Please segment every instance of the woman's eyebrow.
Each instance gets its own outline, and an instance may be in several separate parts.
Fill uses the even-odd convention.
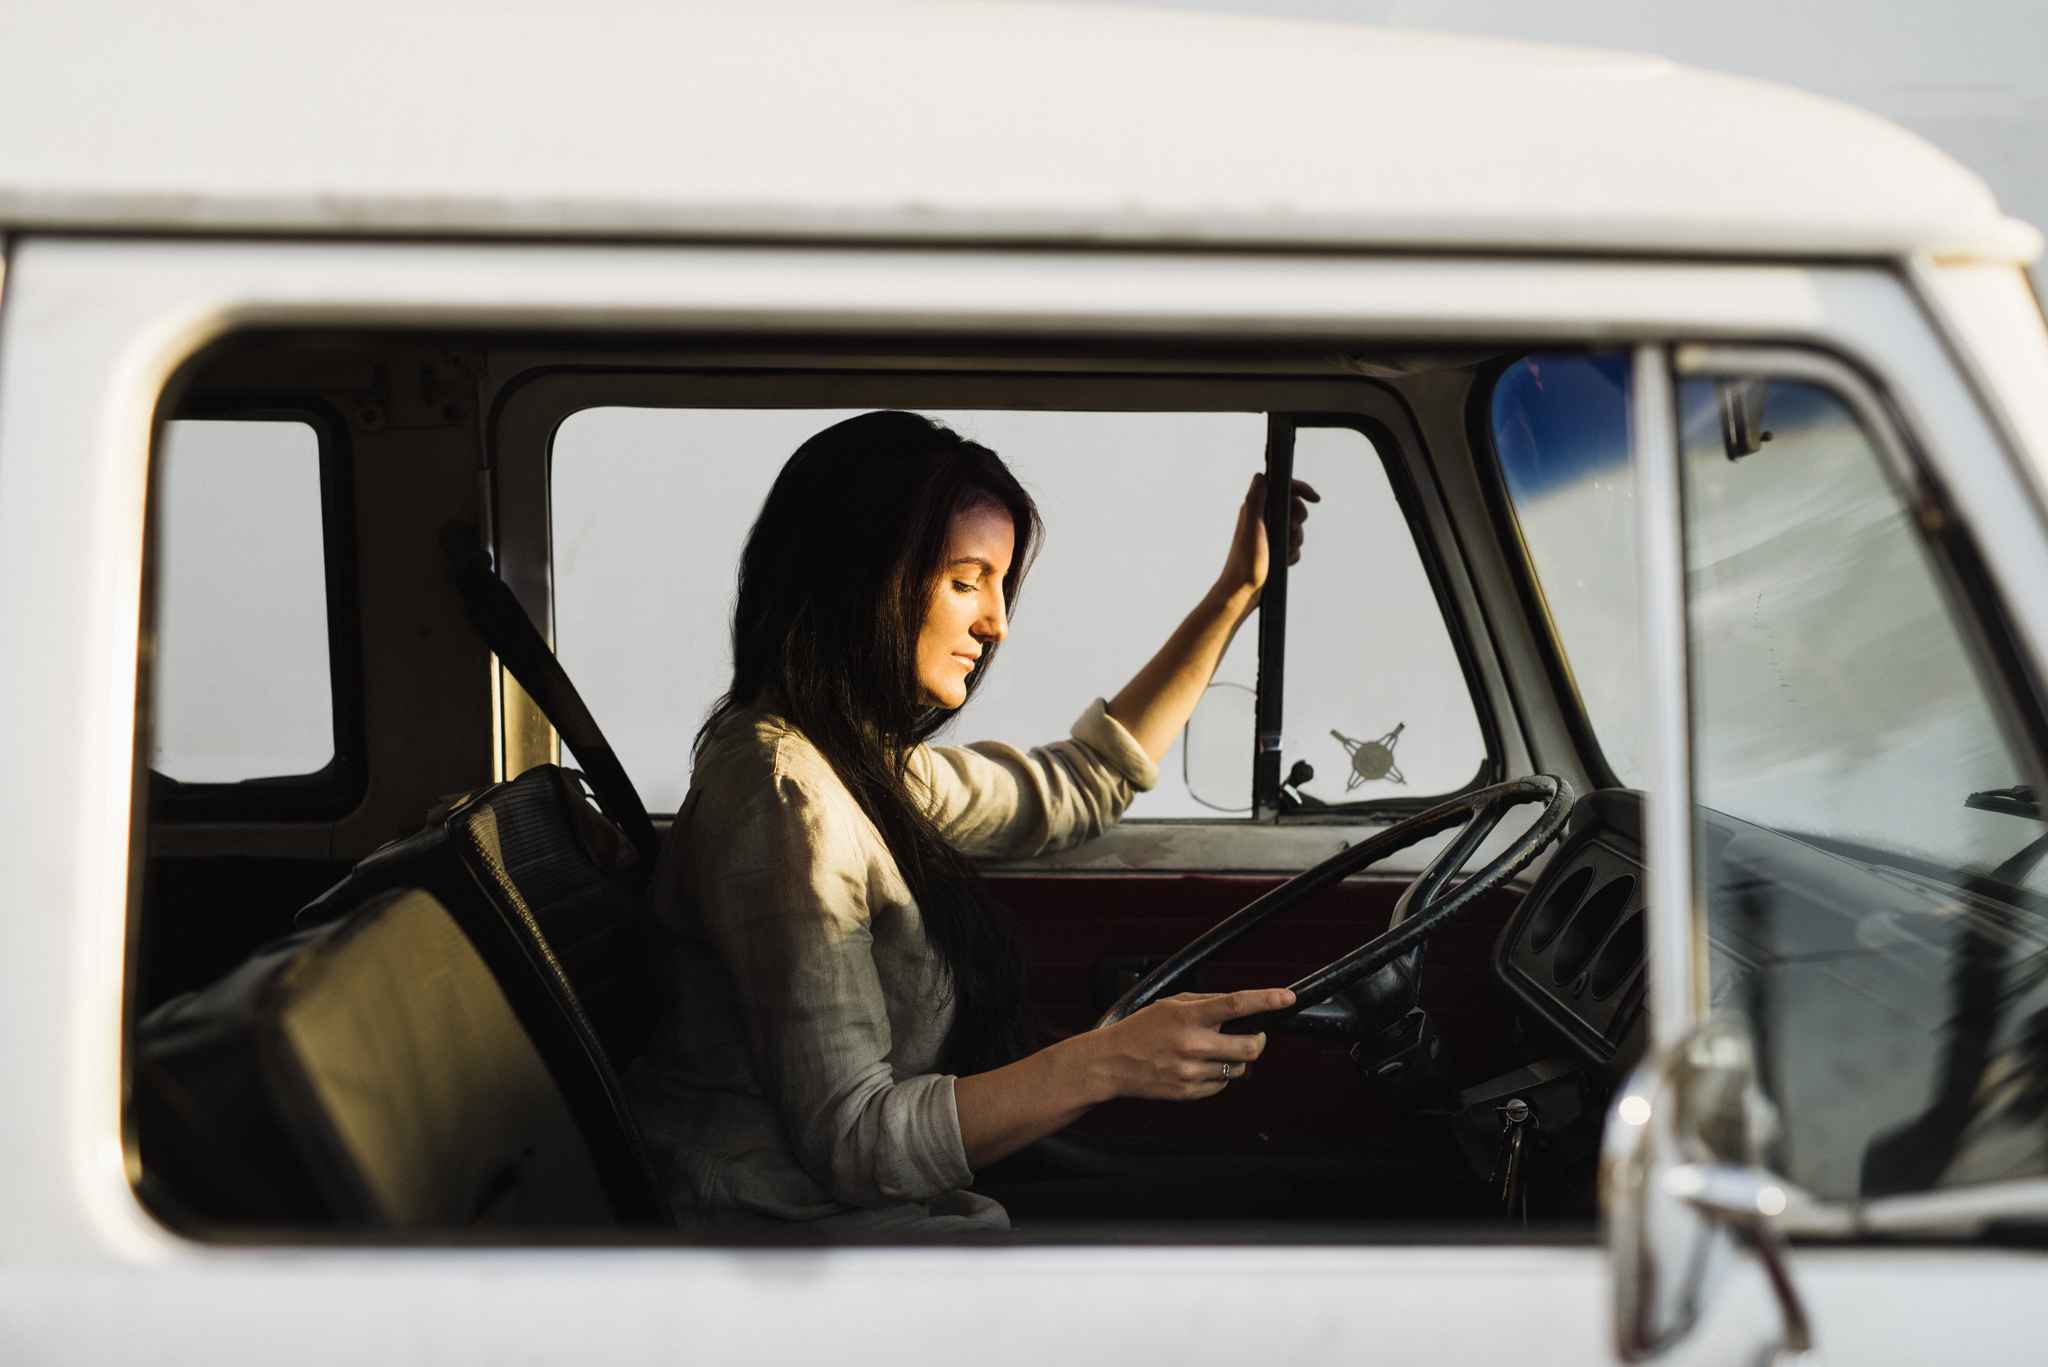
[[[995,568],[992,562],[982,557],[976,556],[962,556],[949,561],[947,565],[949,569],[955,566],[963,564],[972,564],[978,566],[983,572],[992,576],[995,572]]]

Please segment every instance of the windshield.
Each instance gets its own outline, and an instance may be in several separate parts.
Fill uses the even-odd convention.
[[[1627,406],[1628,358],[1619,354],[1540,353],[1522,358],[1501,375],[1493,394],[1492,426],[1501,472],[1541,601],[1561,652],[1563,667],[1616,782],[1622,787],[1642,787],[1638,604],[1635,573],[1635,517]]]

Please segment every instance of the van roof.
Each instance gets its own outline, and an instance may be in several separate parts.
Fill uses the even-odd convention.
[[[1983,181],[1918,137],[1869,113],[1809,93],[1636,55],[1333,23],[992,0],[336,0],[314,6],[263,0],[70,0],[7,6],[0,28],[0,227],[276,233],[920,241],[1870,256],[2032,260],[2041,235],[2001,212]]]

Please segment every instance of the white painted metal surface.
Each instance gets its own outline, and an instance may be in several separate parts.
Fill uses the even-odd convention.
[[[570,6],[485,0],[357,0],[311,7],[238,0],[83,0],[65,5],[11,3],[0,16],[0,127],[34,132],[0,141],[0,225],[296,231],[1235,243],[1899,255],[1916,248],[1944,256],[2024,262],[2038,250],[2039,234],[2003,215],[1980,180],[1914,135],[1852,107],[1783,87],[1684,68],[1657,58],[1349,25],[955,0],[596,1]]]
[[[2040,480],[2048,485],[2048,328],[2044,328],[2041,307],[2023,274],[2011,268],[1994,265],[1919,261],[1913,274],[1937,317],[1953,333],[1957,355],[1975,379],[1984,401],[2009,424],[2014,444],[2028,454]]]
[[[1348,337],[1409,336],[1424,325],[1469,336],[1537,331],[1601,337],[1629,329],[1809,335],[1828,325],[1810,274],[1790,268],[1435,261],[1401,262],[1232,257],[1204,261],[1081,255],[893,253],[85,240],[25,242],[16,249],[0,336],[0,629],[38,667],[0,672],[0,709],[38,721],[16,738],[11,761],[36,782],[0,786],[0,906],[50,908],[48,914],[0,916],[0,1039],[0,1080],[15,1114],[40,1116],[0,1170],[0,1256],[159,1255],[174,1242],[134,1204],[121,1163],[118,1086],[129,836],[129,783],[145,466],[155,398],[183,358],[236,324],[392,321],[486,324],[842,326],[877,332],[940,321],[965,331],[1051,328],[1175,332],[1226,325],[1246,334],[1340,331]]]
[[[616,1364],[835,1362],[860,1367],[930,1362],[1119,1367],[1166,1362],[1372,1363],[1376,1367],[1452,1367],[1498,1362],[1496,1335],[1459,1331],[1477,1305],[1506,1325],[1541,1326],[1518,1339],[1515,1361],[1535,1367],[1577,1367],[1604,1360],[1599,1250],[1590,1248],[1166,1249],[1161,1248],[884,1250],[784,1253],[685,1250],[277,1252],[209,1249],[157,1267],[71,1267],[0,1277],[0,1320],[11,1360],[43,1363],[274,1362],[284,1359],[314,1367],[600,1362]],[[203,1324],[209,1339],[186,1337]]]
[[[1814,1323],[1818,1360],[1833,1367],[1954,1367],[1958,1364],[2014,1364],[2039,1360],[2031,1306],[2037,1302],[2048,1265],[2038,1252],[1936,1245],[1855,1248],[1806,1245],[1792,1251],[1792,1270]],[[1720,1283],[1695,1330],[1654,1363],[1659,1367],[1759,1367],[1776,1338],[1777,1311],[1755,1258],[1744,1255],[1735,1272]]]
[[[1898,282],[1879,271],[1484,261],[812,251],[100,240],[25,242],[15,254],[0,337],[0,633],[37,667],[0,672],[0,708],[38,722],[17,732],[12,761],[37,781],[0,788],[0,934],[0,1082],[9,1098],[8,1163],[0,1169],[0,1321],[25,1357],[114,1362],[205,1328],[209,1357],[267,1353],[279,1335],[315,1319],[327,1327],[299,1356],[481,1362],[514,1340],[542,1359],[599,1346],[624,1361],[786,1356],[828,1322],[851,1361],[966,1351],[1000,1361],[1127,1360],[1143,1346],[1209,1361],[1254,1353],[1424,1362],[1495,1361],[1492,1331],[1441,1339],[1434,1328],[1486,1306],[1489,1324],[1542,1323],[1545,1332],[1518,1338],[1518,1361],[1595,1361],[1605,1352],[1599,1253],[1590,1249],[1050,1249],[748,1253],[680,1249],[367,1252],[204,1248],[169,1235],[134,1204],[121,1163],[118,1086],[128,838],[128,773],[144,464],[154,397],[182,357],[236,323],[263,321],[820,325],[882,331],[940,321],[964,330],[1193,330],[1350,335],[1765,336],[1842,346],[1905,378],[1900,400],[1944,450],[2011,471],[1954,373],[1921,374],[1941,350]],[[2039,531],[1995,570],[2018,574],[2042,551]],[[1999,490],[1978,483],[1958,497],[1995,503]],[[906,1349],[902,1325],[922,1319],[925,1334]],[[222,1343],[223,1325],[246,1326],[247,1339]]]

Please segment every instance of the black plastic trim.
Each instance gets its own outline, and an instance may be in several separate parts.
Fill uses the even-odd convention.
[[[1286,549],[1291,538],[1291,507],[1296,423],[1289,414],[1268,413],[1264,468],[1267,481],[1267,496],[1264,514],[1269,550],[1269,570],[1260,598],[1253,774],[1252,807],[1255,817],[1268,818],[1280,811],[1282,774],[1280,769],[1285,693],[1286,613],[1289,568]]]

